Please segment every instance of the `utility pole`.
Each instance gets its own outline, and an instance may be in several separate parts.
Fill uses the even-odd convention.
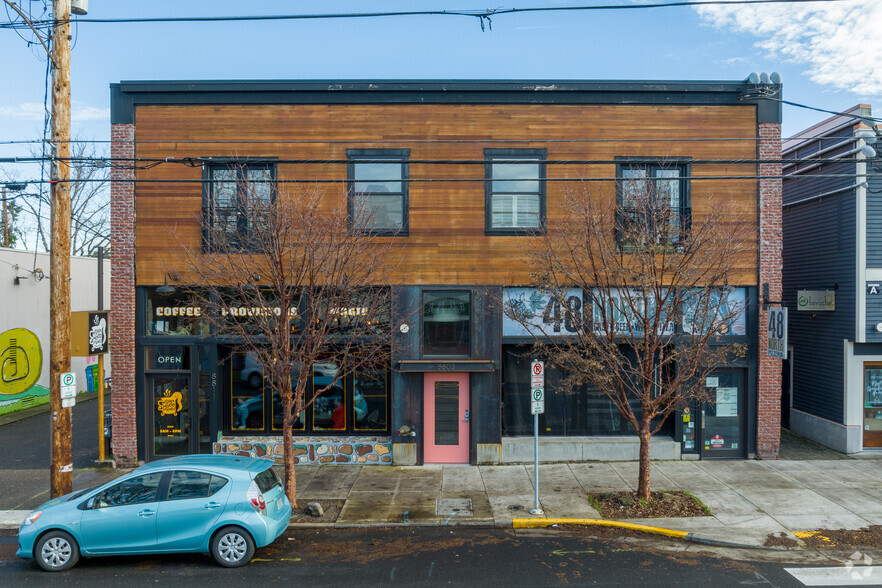
[[[50,483],[52,499],[72,491],[71,409],[62,407],[60,374],[70,371],[71,360],[70,339],[70,243],[71,211],[69,155],[70,151],[70,51],[71,47],[70,22],[71,0],[53,0],[52,59],[54,66],[52,70],[52,109],[51,113],[53,154],[50,183],[51,191],[50,304],[50,406],[52,414]]]
[[[8,221],[7,212],[6,189],[5,184],[2,189],[2,206],[3,228],[3,247],[9,247],[9,240]]]

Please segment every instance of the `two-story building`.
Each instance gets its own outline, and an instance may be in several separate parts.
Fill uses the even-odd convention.
[[[260,367],[215,335],[180,293],[191,286],[185,267],[175,266],[173,227],[184,246],[197,250],[218,199],[230,197],[217,191],[235,163],[236,182],[277,180],[279,197],[297,188],[294,178],[320,184],[326,197],[341,205],[355,190],[371,198],[376,225],[404,243],[393,295],[402,307],[421,308],[419,317],[391,317],[395,340],[388,369],[344,379],[336,400],[348,416],[338,427],[317,404],[306,409],[294,446],[299,463],[509,463],[532,459],[528,339],[520,327],[505,319],[497,301],[515,289],[521,296],[532,281],[520,247],[562,215],[562,194],[592,181],[605,186],[597,192],[613,199],[625,168],[665,182],[677,195],[684,224],[705,218],[712,196],[735,203],[751,227],[749,255],[729,284],[746,308],[729,335],[748,349],[744,359],[726,368],[709,385],[725,387],[725,412],[695,406],[673,416],[652,447],[658,458],[776,457],[779,437],[780,361],[766,356],[762,291],[768,283],[770,300],[780,300],[780,103],[766,98],[781,87],[737,81],[328,81],[123,82],[112,85],[113,362],[114,456],[119,460],[150,460],[170,454],[205,452],[282,456],[277,405],[261,385]],[[562,390],[551,377],[546,388],[546,412],[540,420],[542,460],[636,459],[638,439],[597,389]],[[333,366],[316,365],[314,378],[326,377]],[[182,402],[167,402],[169,392]]]
[[[863,134],[874,135],[870,105],[859,105],[796,134],[784,143],[784,175],[783,229],[784,233],[784,301],[789,310],[789,362],[785,367],[784,417],[793,431],[842,452],[853,453],[882,446],[882,222],[882,169],[878,158],[869,158],[862,148],[867,144]]]

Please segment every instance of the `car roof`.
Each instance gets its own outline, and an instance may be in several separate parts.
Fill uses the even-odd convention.
[[[196,467],[216,470],[239,471],[261,471],[269,468],[274,464],[273,460],[229,455],[182,455],[158,460],[139,467],[136,471],[143,472],[167,469],[169,468]]]

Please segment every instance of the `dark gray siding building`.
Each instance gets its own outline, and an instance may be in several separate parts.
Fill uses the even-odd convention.
[[[882,251],[882,171],[878,157],[870,158],[861,151],[872,122],[870,106],[860,105],[797,134],[797,138],[784,142],[783,158],[800,160],[783,165],[783,301],[789,311],[789,379],[785,377],[784,419],[795,432],[843,452],[854,453],[882,445]]]

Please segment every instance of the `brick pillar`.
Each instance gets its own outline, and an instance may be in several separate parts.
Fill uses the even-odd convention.
[[[112,450],[114,458],[120,465],[134,465],[137,461],[137,438],[135,385],[135,233],[134,184],[125,180],[134,180],[134,170],[124,166],[111,168],[111,331],[112,351],[111,355],[112,373]],[[112,124],[111,158],[134,158],[134,134],[135,128],[133,124]]]
[[[761,306],[759,310],[757,434],[757,456],[763,459],[777,459],[780,443],[781,360],[767,356],[767,341],[766,336],[767,314],[762,307],[762,290],[764,282],[769,285],[769,301],[780,301],[782,297],[782,182],[780,178],[782,167],[779,163],[759,163],[759,282]],[[758,154],[761,160],[779,160],[781,156],[781,123],[760,123]]]

